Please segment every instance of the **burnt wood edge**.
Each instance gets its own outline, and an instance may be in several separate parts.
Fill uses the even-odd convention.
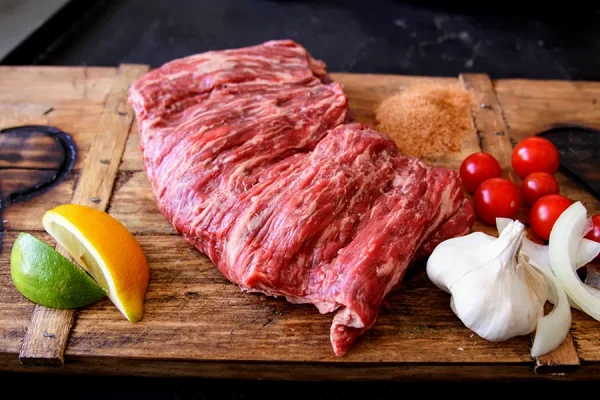
[[[0,248],[1,246],[6,229],[4,226],[3,210],[10,204],[26,201],[36,196],[46,192],[66,179],[73,171],[77,158],[77,148],[71,135],[59,129],[52,126],[42,125],[25,125],[5,128],[0,130],[0,135],[11,133],[43,133],[52,138],[61,145],[63,152],[63,161],[57,170],[55,169],[56,173],[53,179],[40,183],[17,193],[12,193],[5,199],[0,190]]]
[[[561,158],[560,167],[560,172],[577,184],[597,199],[600,200],[600,188],[596,182],[592,183],[585,180],[577,173],[579,169],[577,163],[567,159]],[[562,123],[561,124],[557,124],[552,127],[537,133],[535,135],[554,141],[553,135],[566,135],[573,132],[587,133],[598,136],[600,140],[600,130],[586,124]]]
[[[162,358],[153,359],[122,357],[107,357],[80,355],[67,355],[61,368],[38,365],[24,366],[16,361],[16,354],[0,354],[0,371],[30,373],[55,373],[75,375],[93,375],[167,378],[175,376],[180,377],[226,379],[266,379],[296,381],[388,381],[392,380],[403,381],[495,381],[579,381],[596,379],[600,373],[600,362],[585,362],[575,371],[558,371],[553,368],[547,373],[537,373],[530,362],[491,362],[479,363],[409,362],[399,363],[317,362],[245,361],[191,360]]]
[[[0,130],[0,135],[11,133],[23,134],[34,133],[42,133],[58,142],[63,149],[64,159],[57,171],[56,176],[52,179],[18,193],[11,194],[6,201],[12,203],[29,200],[33,197],[46,192],[51,188],[66,179],[73,170],[75,164],[77,159],[77,147],[71,135],[59,129],[52,126],[42,125],[25,125],[21,126],[11,127]]]

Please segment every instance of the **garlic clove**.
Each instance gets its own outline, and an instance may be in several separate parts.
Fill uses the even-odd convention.
[[[544,314],[543,306],[546,300],[547,292],[546,282],[540,274],[522,261],[511,265],[488,264],[486,268],[481,268],[463,278],[452,287],[452,301],[454,305],[454,312],[465,325],[484,339],[491,341],[502,341],[518,336],[530,334],[536,329],[537,322]]]
[[[474,232],[468,235],[449,239],[441,243],[437,246],[429,257],[426,267],[426,272],[430,280],[440,289],[450,294],[449,287],[465,273],[470,269],[469,265],[475,266],[477,260],[457,268],[452,260],[475,258],[479,257],[476,252],[472,253],[470,252],[476,249],[483,249],[487,245],[494,242],[496,238],[481,232]]]
[[[517,336],[529,334],[535,330],[538,321],[544,314],[543,307],[548,295],[548,289],[544,276],[528,263],[528,258],[517,255],[525,236],[524,225],[518,221],[512,221],[504,227],[498,238],[478,232],[444,242],[434,249],[427,263],[427,272],[429,277],[436,286],[451,294],[450,308],[465,325],[481,337],[491,341],[505,340]]]
[[[521,251],[543,267],[550,267],[550,261],[549,246],[536,243],[525,237],[523,242]],[[600,243],[584,238],[582,238],[578,246],[577,251],[575,264],[577,269],[581,268],[592,261],[600,252]],[[508,218],[497,218],[496,224],[499,235],[512,220]]]

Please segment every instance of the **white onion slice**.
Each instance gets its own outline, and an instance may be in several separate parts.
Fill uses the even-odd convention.
[[[584,312],[596,320],[600,320],[600,298],[595,296],[584,284],[579,278],[576,272],[575,260],[577,259],[578,248],[585,231],[588,227],[587,214],[586,208],[579,201],[574,203],[562,213],[555,223],[550,235],[549,245],[550,263],[555,276],[562,284],[565,291],[574,304],[578,306],[577,308]]]
[[[535,336],[531,351],[531,357],[537,357],[546,354],[554,350],[564,341],[570,330],[572,321],[571,310],[566,293],[550,271],[538,265],[534,262],[530,261],[531,265],[539,269],[544,275],[548,284],[548,301],[554,304],[552,311],[538,320]]]
[[[576,258],[576,265],[577,269],[581,268],[591,262],[594,258],[600,254],[600,243],[582,237],[578,247]]]
[[[568,300],[571,307],[583,312],[583,310],[575,303],[574,302],[569,296],[568,299]]]
[[[586,279],[584,283],[587,290],[596,297],[600,298],[600,274],[593,265],[587,265],[587,274]],[[572,307],[580,311],[584,311],[570,298],[569,297],[569,302]]]

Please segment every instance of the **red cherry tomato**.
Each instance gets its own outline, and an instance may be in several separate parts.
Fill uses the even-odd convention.
[[[558,183],[554,176],[546,172],[535,172],[526,176],[522,183],[521,188],[522,196],[526,203],[532,205],[540,198],[549,194],[559,194],[560,191]]]
[[[592,217],[593,228],[584,236],[588,239],[596,242],[600,242],[600,214],[597,214]],[[600,260],[600,254],[593,260]]]
[[[513,150],[511,160],[512,166],[515,172],[522,178],[534,172],[546,172],[553,175],[557,172],[560,163],[558,150],[552,142],[542,137],[529,137],[518,143]]]
[[[507,179],[503,178],[492,178],[485,181],[478,186],[474,194],[473,203],[474,210],[481,220],[490,224],[495,224],[495,219],[500,217],[513,219],[520,205],[520,193],[518,188],[514,183]]]
[[[593,228],[585,235],[585,238],[598,242],[600,242],[600,214],[597,214],[592,217]]]
[[[478,186],[483,182],[488,179],[502,176],[502,170],[498,161],[490,154],[483,152],[478,152],[470,155],[463,160],[460,167],[460,176],[466,190],[470,193],[474,193]]]
[[[559,217],[567,208],[573,204],[572,200],[564,196],[557,194],[552,194],[541,197],[532,207],[530,213],[530,222],[531,228],[535,234],[544,239],[548,240],[552,229],[556,221]]]

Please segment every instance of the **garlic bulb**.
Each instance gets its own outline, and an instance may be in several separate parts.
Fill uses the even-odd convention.
[[[501,341],[517,336],[529,334],[535,331],[539,319],[544,316],[544,307],[548,294],[546,277],[528,263],[527,258],[517,254],[525,235],[525,227],[520,221],[512,221],[502,231],[498,239],[480,232],[448,240],[438,245],[429,258],[427,265],[427,274],[431,281],[439,288],[451,294],[450,308],[466,326],[481,337],[490,341]]]

